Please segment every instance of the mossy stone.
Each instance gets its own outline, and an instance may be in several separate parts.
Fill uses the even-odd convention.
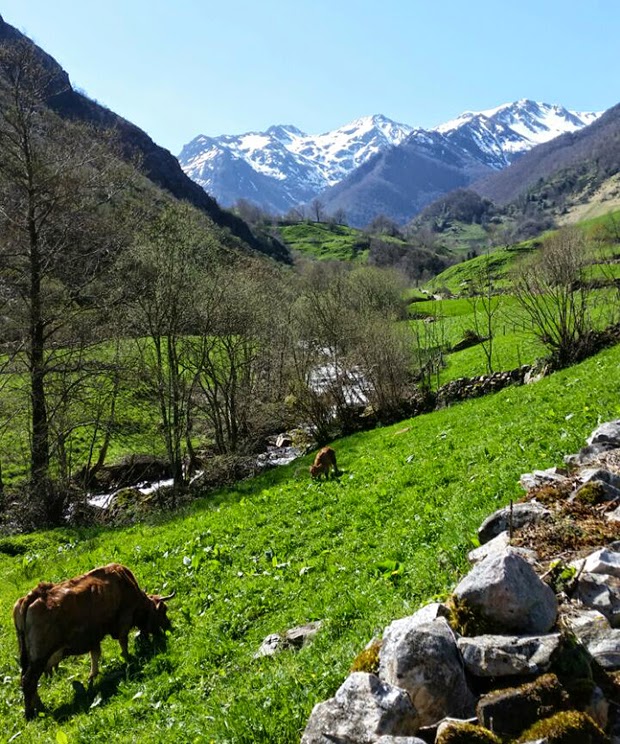
[[[606,744],[608,740],[604,733],[587,714],[574,710],[558,712],[550,717],[537,722],[524,732],[518,742],[526,742],[539,739],[545,739],[548,744]]]
[[[442,728],[436,740],[435,744],[501,744],[501,739],[489,730],[483,727],[467,723],[449,723]]]
[[[379,654],[382,644],[380,640],[375,639],[355,657],[351,667],[351,672],[365,672],[375,674],[378,672],[379,666]]]

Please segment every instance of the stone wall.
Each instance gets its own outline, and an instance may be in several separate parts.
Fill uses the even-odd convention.
[[[384,630],[381,642],[374,641],[365,657],[368,669],[352,672],[332,698],[313,707],[301,744],[456,744],[462,742],[581,742],[620,742],[620,613],[620,541],[616,541],[620,519],[620,420],[599,426],[579,453],[566,457],[568,468],[537,471],[522,477],[526,498],[489,516],[479,529],[480,546],[469,554],[472,567],[446,602],[429,604],[411,616],[395,620]],[[558,530],[566,530],[567,538],[558,550]]]

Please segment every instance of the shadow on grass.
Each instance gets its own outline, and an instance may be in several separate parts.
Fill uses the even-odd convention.
[[[119,660],[113,662],[109,669],[96,680],[86,686],[76,679],[71,682],[74,692],[71,702],[64,704],[53,710],[46,711],[59,725],[79,713],[85,713],[94,708],[103,706],[118,693],[119,686],[124,681],[139,681],[144,678],[144,670],[145,662],[152,657],[166,649],[166,638],[162,637],[148,640],[138,636],[134,653],[127,664]]]

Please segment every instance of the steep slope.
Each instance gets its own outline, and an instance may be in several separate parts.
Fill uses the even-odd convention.
[[[384,214],[399,222],[405,222],[440,195],[456,188],[462,187],[490,171],[490,167],[470,154],[463,148],[453,144],[440,133],[417,130],[402,145],[379,154],[340,183],[322,193],[321,198],[327,212],[332,213],[339,209],[344,210],[348,223],[354,226],[363,226],[378,214]]]
[[[295,206],[310,200],[324,189],[337,183],[376,154],[402,142],[413,129],[378,115],[358,119],[333,131],[318,135],[308,135],[291,125],[272,126],[267,131],[217,137],[198,136],[184,147],[179,157],[183,170],[206,190],[214,194],[223,205],[231,205],[240,198],[247,199],[270,211],[281,213]]]
[[[372,160],[366,168],[359,169],[335,187],[320,194],[327,212],[343,208],[351,225],[364,225],[380,212],[400,222],[406,222],[434,200],[446,192],[466,186],[521,159],[526,152],[541,142],[552,140],[562,132],[572,132],[587,126],[587,122],[598,119],[601,114],[571,112],[559,106],[524,100],[483,112],[468,113],[431,131],[415,130],[404,143]]]
[[[565,194],[583,192],[597,188],[606,180],[616,174],[620,167],[620,103],[607,111],[590,125],[580,130],[562,135],[531,150],[503,171],[488,176],[472,185],[472,189],[500,204],[508,204],[535,187],[542,193],[551,189]]]
[[[86,122],[104,130],[114,130],[124,155],[129,161],[139,157],[143,173],[154,183],[178,198],[189,202],[207,214],[218,225],[226,228],[252,248],[283,260],[289,259],[287,250],[272,239],[255,235],[241,219],[221,209],[215,200],[189,178],[185,174],[172,154],[155,143],[143,130],[72,88],[68,75],[52,57],[13,27],[5,22],[0,15],[0,43],[8,45],[22,43],[31,45],[36,51],[37,58],[44,64],[54,78],[54,86],[46,103],[62,117]]]

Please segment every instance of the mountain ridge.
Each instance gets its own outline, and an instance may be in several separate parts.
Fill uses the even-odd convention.
[[[207,191],[215,195],[220,203],[230,206],[243,197],[269,210],[280,213],[310,200],[323,190],[334,185],[378,152],[400,143],[412,132],[413,128],[392,121],[380,114],[359,118],[334,130],[317,135],[309,135],[293,125],[273,125],[263,132],[252,131],[237,135],[222,135],[218,137],[199,135],[184,146],[178,158],[184,171]],[[237,184],[231,176],[228,167],[234,167],[242,176]]]
[[[480,112],[465,112],[455,119],[430,129],[417,128],[391,120],[380,114],[361,117],[332,131],[317,135],[308,135],[294,125],[273,125],[265,131],[215,137],[199,135],[181,149],[179,160],[184,171],[223,204],[231,207],[238,199],[246,199],[271,212],[281,213],[319,197],[329,210],[344,209],[355,225],[373,217],[377,209],[400,221],[405,221],[438,194],[437,188],[456,188],[484,175],[485,169],[499,170],[509,165],[533,147],[564,132],[577,131],[598,118],[601,113],[571,111],[561,106],[522,99]],[[437,171],[428,179],[429,189],[423,188],[422,178],[398,176],[398,186],[383,188],[380,194],[364,194],[365,209],[352,204],[357,197],[344,197],[348,187],[358,191],[370,161],[383,169],[382,159],[394,148],[411,164],[413,149],[428,167],[428,159],[437,161]],[[467,163],[464,173],[446,181],[446,169],[454,171],[455,158]],[[419,193],[398,194],[399,207],[393,204],[393,192],[407,182]],[[384,182],[382,175],[372,180]]]

